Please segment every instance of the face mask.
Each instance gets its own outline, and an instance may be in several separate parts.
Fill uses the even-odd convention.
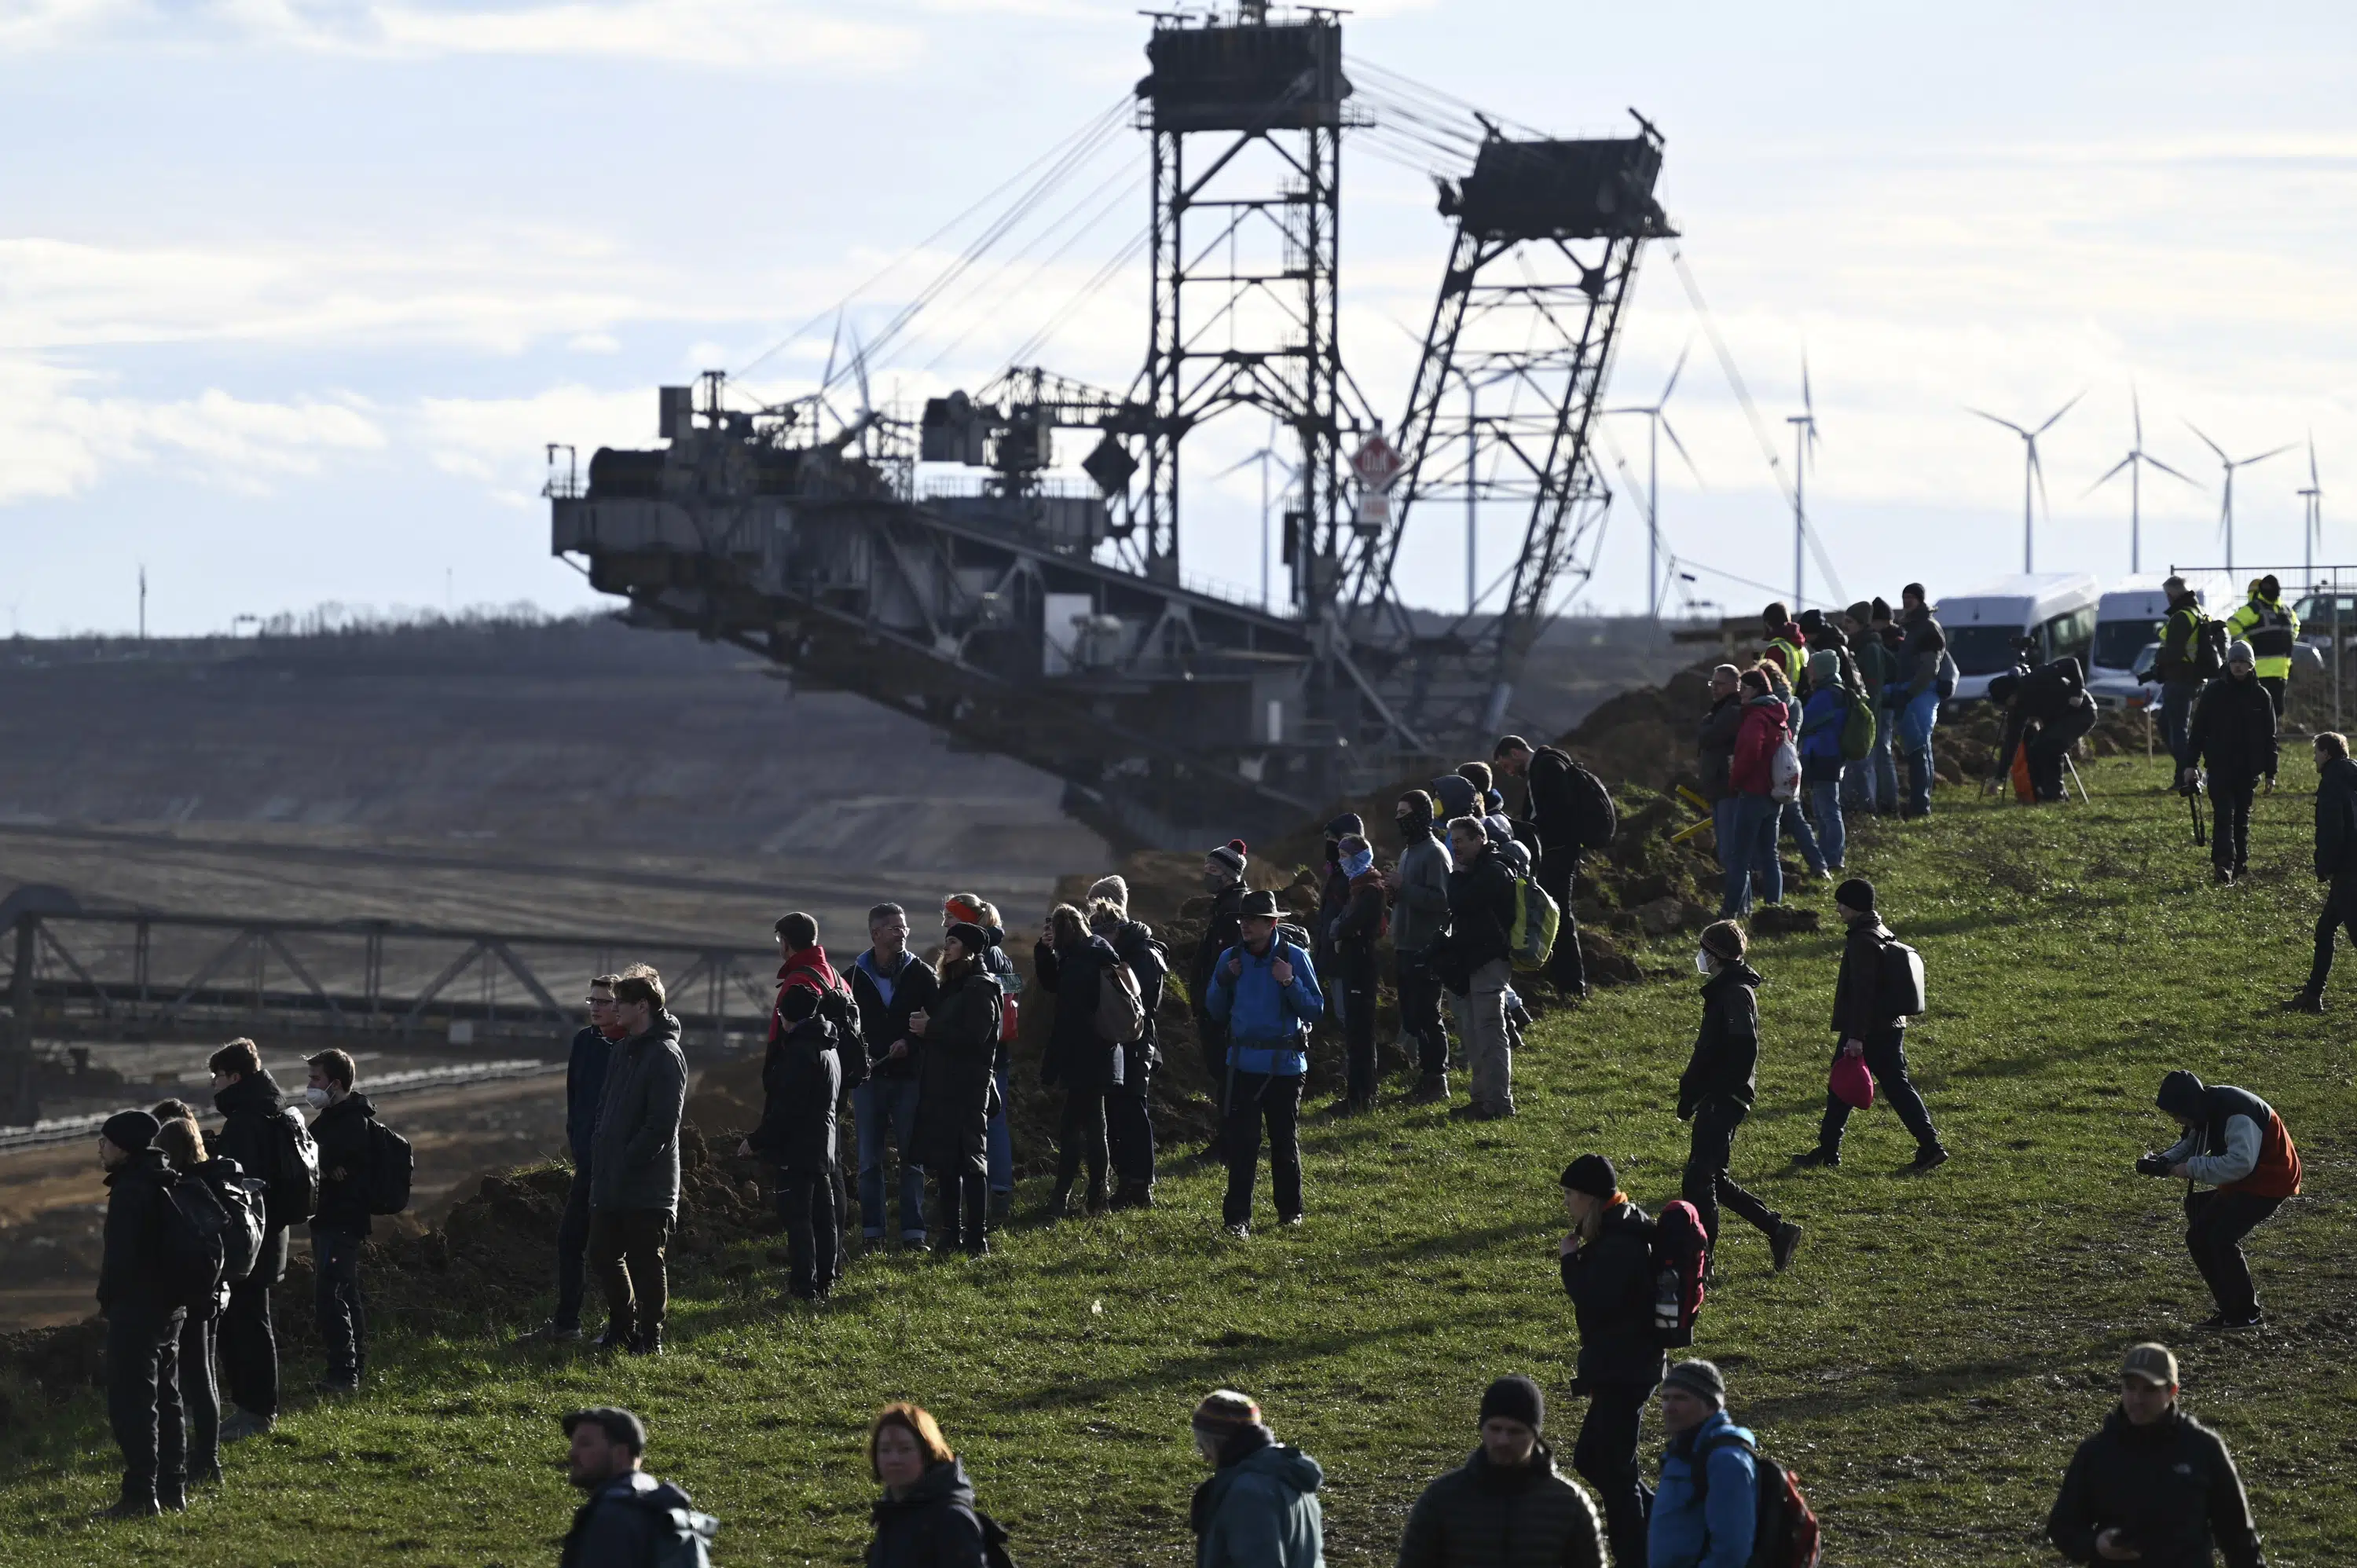
[[[327,1108],[330,1102],[328,1091],[322,1088],[311,1087],[306,1089],[306,1100],[316,1109]]]
[[[1354,878],[1367,872],[1372,867],[1373,856],[1369,849],[1348,856],[1341,861],[1341,868],[1346,875]]]
[[[1706,978],[1712,973],[1711,956],[1706,950],[1697,950],[1695,961],[1697,972]]]

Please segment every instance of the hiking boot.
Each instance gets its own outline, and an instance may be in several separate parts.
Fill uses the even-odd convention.
[[[1416,1088],[1407,1098],[1409,1104],[1446,1103],[1449,1098],[1449,1089],[1447,1075],[1443,1074],[1424,1075]]]
[[[1914,1170],[1928,1172],[1948,1162],[1951,1156],[1949,1151],[1937,1143],[1921,1146],[1910,1167]]]
[[[2320,992],[2311,989],[2304,988],[2280,1005],[2283,1011],[2311,1015],[2322,1015],[2326,1011]]]
[[[583,1338],[583,1330],[576,1325],[564,1325],[552,1318],[534,1329],[520,1334],[517,1337],[517,1343],[562,1343],[577,1342]]]
[[[217,1460],[191,1465],[188,1478],[188,1486],[221,1486],[223,1481],[223,1473]]]
[[[1838,1150],[1820,1145],[1793,1158],[1792,1165],[1797,1167],[1837,1167],[1840,1164],[1840,1155]]]
[[[992,1190],[987,1197],[986,1225],[993,1229],[1003,1227],[1011,1217],[1014,1195],[1012,1190]]]
[[[1299,1228],[1306,1224],[1306,1214],[1297,1212],[1292,1214],[1281,1216],[1279,1219],[1279,1226],[1286,1228]]]
[[[1106,1182],[1102,1177],[1092,1177],[1086,1192],[1086,1212],[1092,1216],[1104,1213],[1109,1200]]]
[[[314,1386],[315,1391],[324,1396],[339,1396],[356,1394],[361,1391],[361,1380],[357,1373],[330,1373],[318,1380]]]
[[[99,1511],[91,1517],[96,1520],[127,1520],[155,1517],[162,1511],[157,1500],[152,1496],[139,1497],[126,1494],[107,1509]]]
[[[221,1425],[218,1440],[224,1444],[236,1443],[270,1433],[274,1428],[274,1415],[258,1415],[241,1410]]]
[[[1071,1211],[1071,1190],[1069,1187],[1059,1187],[1052,1191],[1042,1208],[1041,1217],[1051,1223],[1068,1219]]]
[[[167,1478],[159,1478],[157,1489],[157,1505],[160,1511],[186,1513],[188,1506],[185,1481]]]
[[[2232,886],[2235,875],[2231,868],[2224,866],[2213,866],[2213,881],[2220,886]]]
[[[923,1250],[927,1244],[928,1232],[920,1230],[904,1230],[899,1237],[899,1245],[904,1250]]]
[[[1152,1186],[1140,1182],[1131,1181],[1123,1183],[1111,1199],[1108,1208],[1113,1211],[1153,1208]]]
[[[593,1348],[606,1352],[628,1350],[634,1347],[635,1337],[631,1332],[614,1325],[610,1325],[593,1343]]]
[[[963,1244],[963,1250],[968,1256],[977,1258],[988,1255],[990,1250],[986,1236],[978,1236]]]
[[[1533,1026],[1533,1016],[1524,1005],[1518,1000],[1506,1009],[1506,1016],[1511,1026],[1518,1031],[1526,1030]]]
[[[1239,1221],[1227,1224],[1223,1227],[1225,1233],[1232,1238],[1241,1240],[1250,1239],[1250,1228],[1247,1223]]]
[[[1784,1272],[1790,1264],[1803,1236],[1803,1228],[1795,1222],[1780,1221],[1770,1239],[1772,1268],[1779,1273]]]
[[[664,1352],[662,1328],[658,1326],[640,1331],[628,1347],[630,1353],[639,1356],[661,1357]]]

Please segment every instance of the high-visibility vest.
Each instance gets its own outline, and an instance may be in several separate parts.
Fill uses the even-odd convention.
[[[2250,644],[2255,656],[2255,674],[2263,678],[2287,678],[2299,624],[2297,615],[2279,601],[2265,599],[2255,593],[2228,621],[2231,635]]]

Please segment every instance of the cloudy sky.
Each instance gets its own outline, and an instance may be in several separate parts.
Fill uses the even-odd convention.
[[[0,528],[9,564],[0,606],[25,633],[130,627],[144,564],[154,629],[194,633],[290,607],[590,601],[577,573],[546,553],[543,443],[651,444],[656,384],[754,360],[763,390],[789,391],[825,359],[833,323],[794,332],[1120,98],[1142,70],[1143,24],[1130,0],[0,0]],[[1348,21],[1351,53],[1551,132],[1617,131],[1633,103],[1670,137],[1663,192],[1719,327],[1781,444],[1806,352],[1824,436],[1811,508],[1843,588],[1858,595],[1918,576],[1951,591],[2020,564],[2020,444],[1964,406],[2032,423],[2084,392],[2045,444],[2053,515],[2039,521],[2039,566],[2122,574],[2128,564],[2126,489],[2083,492],[2128,446],[2134,387],[2152,452],[2200,482],[2147,484],[2146,564],[2219,560],[2217,467],[2188,419],[2239,456],[2314,435],[2327,492],[2324,557],[2356,559],[2357,339],[2357,14],[2345,5],[1585,5],[1555,0],[1370,1]],[[1065,323],[1037,359],[1120,385],[1141,359],[1143,274],[1135,265],[1065,308],[1144,221],[1141,138],[1124,129],[1039,213],[1040,242],[1018,263],[976,274],[877,363],[877,400],[982,381],[1043,324]],[[1792,573],[1790,516],[1707,345],[1697,343],[1671,409],[1701,477],[1674,466],[1662,485],[1663,532],[1706,599],[1748,607]],[[1345,354],[1379,408],[1401,403],[1447,239],[1421,173],[1347,154]],[[1258,476],[1251,468],[1192,491],[1187,574],[1257,590]],[[1665,256],[1641,278],[1615,392],[1648,399],[1699,328]],[[2298,562],[2305,449],[2248,469],[2238,485],[2238,560]],[[1627,509],[1613,518],[1585,602],[1621,609],[1643,601],[1642,527]],[[849,331],[874,336],[971,228],[892,270],[844,316]],[[1462,526],[1435,519],[1409,552],[1421,598],[1461,599]],[[1204,476],[1261,445],[1248,420],[1198,435]],[[1616,440],[1643,478],[1641,425],[1620,421]],[[1515,520],[1486,523],[1485,559],[1503,560]]]

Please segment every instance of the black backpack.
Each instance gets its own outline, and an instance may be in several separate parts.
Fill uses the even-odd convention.
[[[1882,944],[1877,958],[1876,983],[1877,1013],[1886,1018],[1912,1017],[1926,1011],[1924,964],[1919,950],[1894,939]]]
[[[398,1214],[408,1207],[414,1167],[414,1152],[410,1142],[371,1116],[365,1121],[366,1136],[363,1188],[370,1214],[383,1216]]]
[[[266,1215],[269,1226],[281,1229],[309,1220],[317,1212],[320,1193],[321,1176],[317,1145],[298,1109],[288,1105],[270,1116],[265,1139],[270,1169],[256,1173],[267,1181]]]
[[[1697,1445],[1689,1463],[1697,1509],[1707,1503],[1707,1457],[1722,1447],[1742,1447],[1753,1459],[1757,1485],[1754,1544],[1745,1568],[1818,1568],[1822,1559],[1822,1527],[1800,1487],[1795,1474],[1749,1443],[1729,1434],[1721,1434],[1706,1444]]]
[[[1617,832],[1617,807],[1609,789],[1597,775],[1566,756],[1566,775],[1570,792],[1577,850],[1582,854],[1609,847]]]
[[[636,1505],[653,1517],[655,1527],[647,1561],[650,1568],[710,1568],[712,1545],[720,1526],[716,1517],[690,1509],[666,1507],[648,1497],[634,1498]]]
[[[267,1227],[267,1183],[243,1174],[233,1160],[215,1160],[199,1177],[221,1202],[230,1222],[223,1235],[222,1276],[231,1283],[247,1279],[258,1262]]]
[[[2205,617],[2199,622],[2193,639],[2192,660],[2195,676],[2203,680],[2212,679],[2224,671],[2230,641],[2229,628],[2224,621]]]
[[[224,1275],[226,1239],[233,1222],[227,1206],[208,1182],[183,1176],[163,1189],[164,1201],[159,1225],[157,1273],[164,1301],[170,1306],[197,1307],[212,1299]]]

